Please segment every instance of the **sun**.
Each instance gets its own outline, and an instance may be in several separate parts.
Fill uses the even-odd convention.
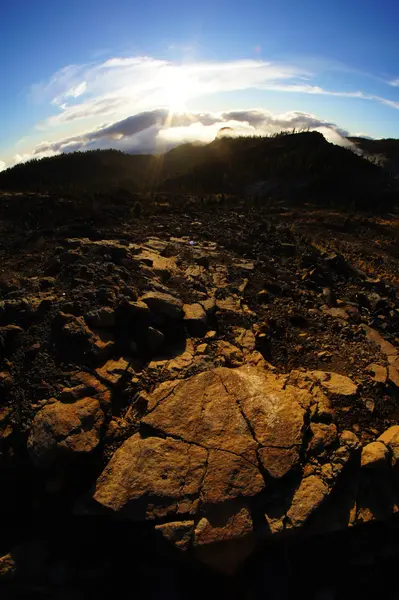
[[[164,82],[164,87],[163,91],[165,104],[172,113],[185,111],[187,108],[187,102],[191,94],[190,83],[187,79],[177,74],[171,74],[167,81]]]

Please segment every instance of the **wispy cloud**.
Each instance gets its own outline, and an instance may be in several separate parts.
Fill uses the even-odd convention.
[[[173,107],[176,102],[182,106],[191,99],[226,92],[254,89],[306,94],[342,97],[375,101],[395,109],[399,108],[399,102],[359,90],[329,90],[318,84],[316,74],[295,64],[251,59],[228,61],[198,61],[182,63],[145,56],[109,58],[102,62],[68,66],[55,73],[49,81],[32,87],[32,95],[36,100],[49,101],[58,109],[57,114],[50,116],[41,127],[54,127],[80,120],[110,115],[123,117],[138,111],[152,109],[159,106]],[[390,86],[399,85],[399,80],[392,80]]]
[[[41,98],[45,101],[51,98],[51,102],[59,108],[59,114],[50,117],[45,124],[52,127],[65,123],[94,116],[131,112],[163,105],[169,106],[175,102],[180,94],[182,104],[190,99],[210,94],[256,88],[272,87],[283,81],[290,82],[300,81],[312,75],[306,71],[296,66],[249,59],[245,60],[208,62],[194,62],[187,64],[175,63],[148,57],[111,58],[102,63],[67,67],[55,74],[49,82],[34,86],[33,91],[36,100]]]

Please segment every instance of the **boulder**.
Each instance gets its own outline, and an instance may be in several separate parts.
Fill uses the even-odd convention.
[[[399,426],[396,425],[389,428],[379,437],[377,441],[383,443],[391,451],[392,455],[392,461],[394,466],[398,466],[399,462]]]
[[[102,307],[96,310],[87,313],[85,318],[90,327],[97,328],[110,328],[114,327],[116,319],[115,318],[115,311],[110,307]]]
[[[324,388],[330,393],[333,394],[347,396],[352,396],[357,393],[358,387],[349,377],[339,374],[331,372],[319,371],[312,371],[308,374]]]
[[[106,509],[136,521],[151,520],[163,536],[177,547],[194,553],[200,559],[226,572],[234,570],[255,547],[251,507],[264,508],[271,533],[304,526],[330,493],[351,457],[359,449],[359,441],[351,431],[338,434],[327,399],[319,388],[298,387],[286,376],[277,375],[263,366],[242,366],[237,368],[220,367],[180,380],[163,381],[152,393],[142,394],[147,413],[141,420],[139,430],[118,449],[97,481],[94,496],[100,510]],[[312,437],[309,454],[301,454],[307,439],[309,410],[320,403],[320,415],[316,410],[312,417],[317,418],[326,414],[325,422],[311,422]],[[269,484],[273,491],[268,495]]]
[[[104,420],[104,414],[97,399],[91,398],[84,398],[71,404],[65,404],[57,401],[46,404],[35,416],[28,441],[28,451],[36,467],[47,467],[56,462],[65,462],[90,453],[95,450],[100,441],[101,430]]]
[[[198,303],[193,304],[186,304],[183,306],[184,318],[184,323],[189,333],[194,336],[201,337],[206,334],[207,317],[206,313],[203,307]]]
[[[58,351],[65,358],[74,362],[90,363],[104,359],[109,355],[113,347],[113,341],[108,341],[104,342],[88,328],[83,317],[77,317],[71,314],[67,314],[60,312],[53,321],[54,335],[54,341]]]
[[[389,463],[390,453],[386,445],[380,441],[376,441],[368,444],[362,449],[361,458],[361,466],[365,468],[376,468],[387,467]]]
[[[183,305],[182,301],[168,294],[161,292],[147,292],[141,299],[154,313],[173,320],[179,320],[183,315]]]

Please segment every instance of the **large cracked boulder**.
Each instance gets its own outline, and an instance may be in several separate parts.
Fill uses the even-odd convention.
[[[93,499],[100,505],[116,514],[138,521],[150,520],[161,533],[181,549],[192,549],[200,558],[228,571],[237,566],[254,546],[256,537],[252,517],[253,507],[259,508],[259,499],[268,498],[268,487],[273,483],[274,491],[281,481],[292,481],[284,493],[285,513],[278,518],[279,530],[302,527],[328,496],[342,470],[357,446],[347,442],[345,436],[338,438],[335,425],[314,425],[312,434],[315,440],[308,452],[309,422],[311,415],[320,415],[315,408],[320,402],[322,411],[327,400],[317,389],[310,391],[289,383],[287,376],[279,376],[258,367],[245,366],[234,369],[222,367],[198,374],[188,379],[164,382],[146,398],[148,412],[141,422],[139,432],[127,439],[116,452],[97,481]],[[309,469],[303,463],[305,455],[309,457]],[[220,555],[231,558],[221,564]],[[331,462],[327,470],[325,463],[330,456]],[[277,510],[282,502],[277,498]],[[321,455],[323,464],[316,462]]]

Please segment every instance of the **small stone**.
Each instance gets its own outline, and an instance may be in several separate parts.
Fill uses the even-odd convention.
[[[110,385],[115,386],[119,384],[124,378],[128,378],[131,380],[133,372],[129,367],[129,361],[123,358],[116,360],[112,359],[108,361],[100,368],[96,370],[97,375],[99,379],[104,381]]]
[[[367,445],[362,449],[361,458],[361,466],[365,468],[377,468],[386,467],[389,463],[388,464],[390,454],[388,449],[386,445],[380,441],[376,441],[371,443]]]
[[[236,341],[238,345],[245,351],[249,352],[253,352],[255,349],[256,342],[254,333],[250,330],[240,328],[237,332]]]
[[[352,396],[357,393],[358,387],[349,377],[337,373],[322,371],[312,371],[308,374],[329,392],[337,395]]]
[[[395,425],[387,429],[376,441],[381,442],[387,446],[391,450],[393,458],[393,466],[399,466],[399,426]]]
[[[3,372],[0,372],[0,388],[5,388],[10,389],[13,385],[13,379],[9,372],[5,371],[1,371]]]
[[[358,450],[360,446],[360,443],[358,438],[353,432],[346,430],[341,433],[339,437],[340,441],[340,445],[341,444],[347,447],[352,451]]]
[[[262,304],[268,304],[270,301],[271,297],[270,293],[266,290],[260,290],[257,295],[258,302]]]
[[[253,530],[252,520],[248,508],[244,506],[240,508],[233,504],[226,508],[225,518],[216,520],[211,518],[216,514],[220,513],[220,509],[212,509],[208,518],[205,517],[200,520],[196,527],[194,541],[195,546],[216,542],[225,541],[251,534]]]
[[[227,574],[233,573],[246,557],[252,553],[255,547],[255,538],[253,534],[253,525],[250,513],[247,507],[238,505],[235,502],[221,506],[213,507],[199,521],[195,529],[193,542],[195,553],[200,560]]]
[[[0,582],[5,582],[11,580],[15,574],[16,570],[16,564],[11,554],[7,554],[0,557]]]
[[[198,345],[196,349],[197,354],[205,354],[208,352],[208,348],[209,348],[208,344],[204,343],[199,345]]]
[[[322,479],[314,475],[310,475],[302,480],[300,485],[295,494],[290,508],[287,514],[289,520],[292,527],[298,527],[303,525],[307,520],[318,508],[329,493],[329,489]]]
[[[211,340],[217,337],[217,332],[213,330],[210,331],[208,331],[205,335],[205,339]]]
[[[228,365],[233,365],[242,364],[244,357],[242,351],[238,348],[232,344],[223,340],[218,342],[218,354],[224,357]]]
[[[383,383],[385,384],[387,380],[387,371],[386,367],[383,366],[376,363],[372,363],[366,368],[366,372],[369,373],[372,378],[375,382]]]
[[[180,550],[186,551],[190,544],[194,529],[194,521],[190,520],[186,521],[170,522],[155,526],[155,530],[159,531],[166,540],[172,543]]]
[[[216,311],[216,302],[215,298],[208,298],[207,300],[203,301],[200,302],[200,303],[204,309],[208,317],[209,316],[213,316]]]
[[[317,456],[325,454],[323,453],[336,443],[338,437],[336,425],[332,424],[313,423],[309,426],[313,435],[309,445],[309,452]]]

